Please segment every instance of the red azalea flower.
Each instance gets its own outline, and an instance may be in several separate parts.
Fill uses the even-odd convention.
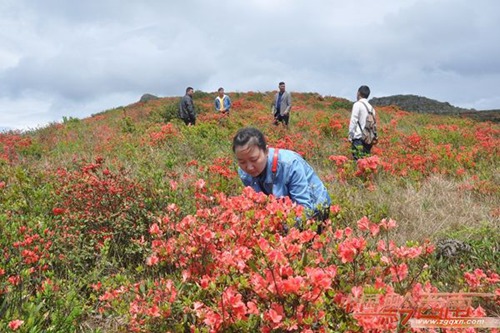
[[[65,209],[57,207],[56,207],[52,209],[53,214],[57,216],[57,215],[61,215],[65,213]]]
[[[12,320],[8,325],[10,329],[15,330],[17,330],[24,322],[25,321],[19,320]]]

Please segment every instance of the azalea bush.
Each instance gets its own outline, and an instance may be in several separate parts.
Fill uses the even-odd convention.
[[[63,262],[67,260],[68,265],[74,264],[82,273],[91,269],[98,257],[95,253],[100,253],[106,242],[108,260],[124,266],[144,260],[141,252],[140,241],[146,230],[149,223],[149,211],[155,208],[147,205],[152,202],[147,199],[147,190],[140,184],[128,178],[124,172],[115,174],[103,165],[103,158],[97,158],[95,162],[82,165],[76,170],[57,170],[59,184],[56,193],[59,198],[52,211],[55,216],[53,223],[57,228],[57,232],[60,237],[55,251],[59,252],[59,257]]]
[[[151,270],[158,272],[178,272],[177,278],[182,281],[182,292],[177,291],[155,298],[154,302],[141,303],[138,311],[134,305],[129,308],[130,327],[137,330],[137,311],[141,314],[142,322],[152,329],[168,329],[170,320],[178,325],[182,321],[185,328],[194,327],[199,329],[253,331],[263,329],[294,329],[318,326],[325,315],[324,309],[317,306],[324,303],[323,296],[330,290],[338,268],[320,257],[327,239],[313,241],[317,235],[311,230],[301,232],[293,228],[290,233],[284,234],[284,225],[292,224],[299,208],[291,204],[289,200],[282,202],[254,192],[248,187],[243,195],[230,198],[221,193],[212,198],[205,198],[205,204],[197,210],[196,215],[188,215],[179,222],[175,215],[176,207],[171,207],[172,214],[163,217],[156,223],[152,224],[149,231],[155,238],[151,243],[151,256],[145,261]],[[112,311],[123,308],[116,299],[126,304],[139,298],[137,289],[130,286],[121,286],[105,293],[99,298],[104,302],[104,308]],[[168,285],[174,286],[173,280],[167,280]],[[180,313],[172,312],[172,308],[178,308]],[[186,311],[192,315],[185,318]]]
[[[419,300],[427,292],[478,292],[497,295],[476,303],[468,311],[471,316],[499,316],[499,270],[498,265],[500,202],[499,156],[500,130],[497,124],[433,115],[416,115],[391,107],[377,108],[380,139],[371,156],[353,162],[347,138],[351,101],[309,93],[295,93],[290,128],[273,125],[269,109],[275,92],[230,94],[234,105],[229,117],[212,112],[214,94],[199,91],[193,96],[199,112],[196,126],[188,127],[172,117],[180,98],[164,98],[113,109],[79,121],[72,118],[24,133],[0,133],[0,289],[0,332],[358,332],[379,330],[405,332],[411,329],[401,317],[393,322],[359,315],[365,300],[374,298],[379,306],[385,300]],[[319,236],[315,221],[304,222],[304,231],[294,228],[296,217],[302,215],[301,208],[289,200],[268,197],[241,186],[231,148],[232,137],[240,127],[252,125],[264,130],[270,146],[298,151],[315,169],[332,195],[331,214]],[[441,239],[457,239],[471,248],[452,257],[440,256],[435,243]]]
[[[358,221],[356,229],[337,229],[329,219],[325,234],[317,235],[311,221],[303,232],[292,227],[301,209],[287,200],[278,200],[246,188],[242,195],[229,198],[222,193],[205,199],[194,215],[188,215],[180,220],[175,205],[169,208],[170,212],[150,226],[149,233],[153,236],[150,255],[144,264],[157,276],[148,288],[145,281],[117,286],[103,292],[99,298],[102,302],[101,311],[110,315],[127,314],[130,329],[138,332],[145,328],[150,331],[193,329],[200,332],[221,331],[253,332],[258,331],[337,331],[356,330],[357,325],[370,329],[382,329],[381,323],[358,321],[350,312],[363,293],[382,296],[395,294],[422,293],[425,284],[428,291],[436,291],[430,284],[430,264],[434,259],[434,246],[428,242],[398,245],[391,240],[391,234],[396,232],[396,222],[388,218],[375,223],[364,217]],[[499,281],[496,272],[491,277],[481,273],[483,290],[494,291]],[[338,214],[343,208],[334,206],[331,213]],[[476,281],[476,275],[466,275],[467,281]],[[288,233],[284,225],[292,228]]]

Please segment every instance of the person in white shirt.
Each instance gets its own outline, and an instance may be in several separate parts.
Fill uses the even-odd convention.
[[[363,85],[357,90],[357,101],[353,104],[349,128],[349,134],[348,138],[352,145],[352,152],[354,160],[361,158],[370,154],[372,146],[371,144],[367,144],[362,141],[362,130],[365,126],[369,109],[375,115],[375,110],[370,104],[367,99],[370,94],[370,87]]]

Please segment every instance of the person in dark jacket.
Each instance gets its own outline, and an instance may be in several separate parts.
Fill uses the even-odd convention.
[[[184,121],[186,125],[195,125],[196,119],[196,114],[194,104],[192,97],[194,93],[194,89],[191,87],[187,87],[185,96],[181,99],[179,109],[179,117]]]

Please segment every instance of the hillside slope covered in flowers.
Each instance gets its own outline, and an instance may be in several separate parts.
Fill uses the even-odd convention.
[[[109,110],[82,120],[72,118],[27,133],[0,133],[0,309],[0,332],[358,332],[376,329],[404,332],[411,330],[402,316],[392,320],[357,315],[362,297],[378,297],[379,302],[390,295],[418,301],[425,292],[481,292],[493,296],[475,301],[468,310],[468,316],[499,316],[500,156],[500,125],[437,115],[413,114],[391,107],[377,108],[380,140],[371,157],[353,163],[346,140],[351,101],[309,93],[294,93],[290,129],[272,126],[270,109],[273,93],[232,93],[233,109],[230,117],[221,117],[212,110],[213,94],[198,92],[193,96],[200,113],[195,127],[187,127],[175,117],[179,98],[162,98]],[[302,233],[293,228],[286,235],[280,227],[287,222],[292,228],[298,208],[290,202],[266,197],[241,187],[231,149],[231,139],[239,128],[251,125],[263,130],[271,146],[296,150],[313,165],[331,193],[333,204],[325,232],[320,237],[307,227]],[[465,245],[452,256],[440,254],[440,239],[454,239]]]

